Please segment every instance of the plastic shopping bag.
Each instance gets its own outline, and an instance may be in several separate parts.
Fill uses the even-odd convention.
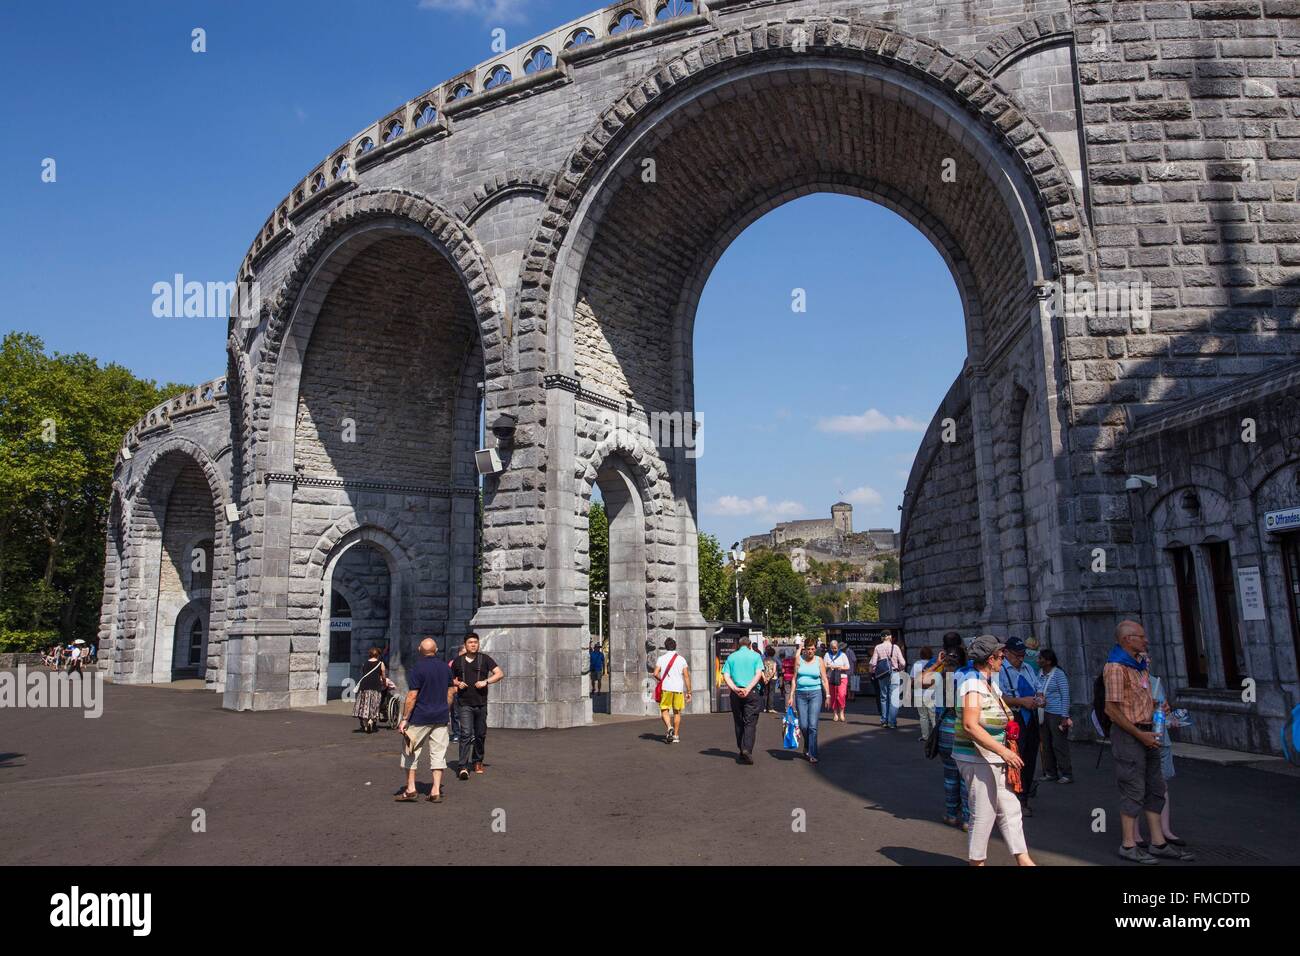
[[[793,706],[788,706],[785,713],[783,743],[785,749],[796,750],[800,748],[800,733],[796,711]]]

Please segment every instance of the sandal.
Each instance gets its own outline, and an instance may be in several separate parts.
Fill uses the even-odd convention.
[[[432,794],[426,798],[427,802],[434,803],[439,803],[443,802],[443,797],[440,792],[439,794]]]
[[[412,791],[404,791],[395,797],[395,802],[417,802],[419,798],[418,792]]]

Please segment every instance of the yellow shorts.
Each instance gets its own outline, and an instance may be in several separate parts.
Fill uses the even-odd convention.
[[[661,711],[674,710],[679,712],[684,711],[685,703],[685,694],[682,692],[674,692],[663,690],[661,694],[660,707]]]

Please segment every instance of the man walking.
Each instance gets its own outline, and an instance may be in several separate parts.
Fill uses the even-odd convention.
[[[594,642],[590,645],[589,656],[589,670],[591,690],[591,695],[594,696],[601,693],[601,687],[605,663],[605,657],[598,643]]]
[[[420,657],[408,674],[409,689],[398,729],[405,744],[399,764],[408,771],[405,789],[396,798],[397,802],[414,802],[418,800],[416,788],[416,771],[421,751],[427,748],[432,776],[432,785],[428,802],[442,803],[441,784],[448,744],[448,729],[449,709],[454,693],[451,687],[451,673],[445,662],[436,657],[438,644],[430,637],[424,637],[419,646]]]
[[[665,744],[680,743],[680,728],[683,710],[692,698],[692,694],[689,669],[685,658],[678,654],[676,640],[669,637],[664,644],[666,652],[657,659],[653,675],[660,684],[660,712],[666,729]]]
[[[1019,752],[1024,764],[1022,771],[1023,786],[1017,796],[1022,806],[1022,816],[1033,816],[1029,801],[1036,789],[1035,777],[1037,758],[1041,739],[1037,711],[1045,702],[1037,693],[1038,674],[1026,661],[1027,646],[1021,638],[1012,637],[1005,642],[1003,662],[999,673],[998,682],[1003,701],[1008,707],[1019,708],[1020,727]]]
[[[760,695],[754,691],[763,671],[762,657],[743,640],[741,646],[728,657],[722,668],[723,677],[730,692],[730,703],[735,729],[738,750],[737,763],[753,765],[752,753],[755,743],[757,723],[762,706]]]
[[[905,660],[901,651],[893,642],[891,633],[887,631],[882,634],[880,642],[874,647],[869,663],[869,669],[877,684],[881,722],[882,727],[896,729],[897,711],[893,692],[898,673],[905,669]]]
[[[483,765],[487,718],[488,686],[503,679],[504,672],[491,657],[480,652],[480,639],[476,633],[471,632],[465,638],[463,655],[459,656],[451,666],[456,696],[457,721],[460,729],[459,761],[458,778],[463,781],[468,779],[471,765],[475,774],[484,774]]]
[[[1194,854],[1168,843],[1161,828],[1161,814],[1165,801],[1166,786],[1161,767],[1161,747],[1152,725],[1154,705],[1146,656],[1148,643],[1144,628],[1137,621],[1125,620],[1116,627],[1116,642],[1103,669],[1106,715],[1112,723],[1109,735],[1120,797],[1122,832],[1121,858],[1145,865],[1157,864],[1160,858],[1187,861],[1195,860]],[[1148,851],[1137,846],[1137,818],[1139,813],[1145,813],[1151,840]]]

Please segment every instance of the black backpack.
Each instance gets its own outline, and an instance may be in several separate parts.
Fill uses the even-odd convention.
[[[1112,722],[1106,712],[1106,695],[1104,677],[1100,672],[1095,679],[1093,687],[1092,720],[1094,728],[1102,738],[1108,738],[1111,730]]]

